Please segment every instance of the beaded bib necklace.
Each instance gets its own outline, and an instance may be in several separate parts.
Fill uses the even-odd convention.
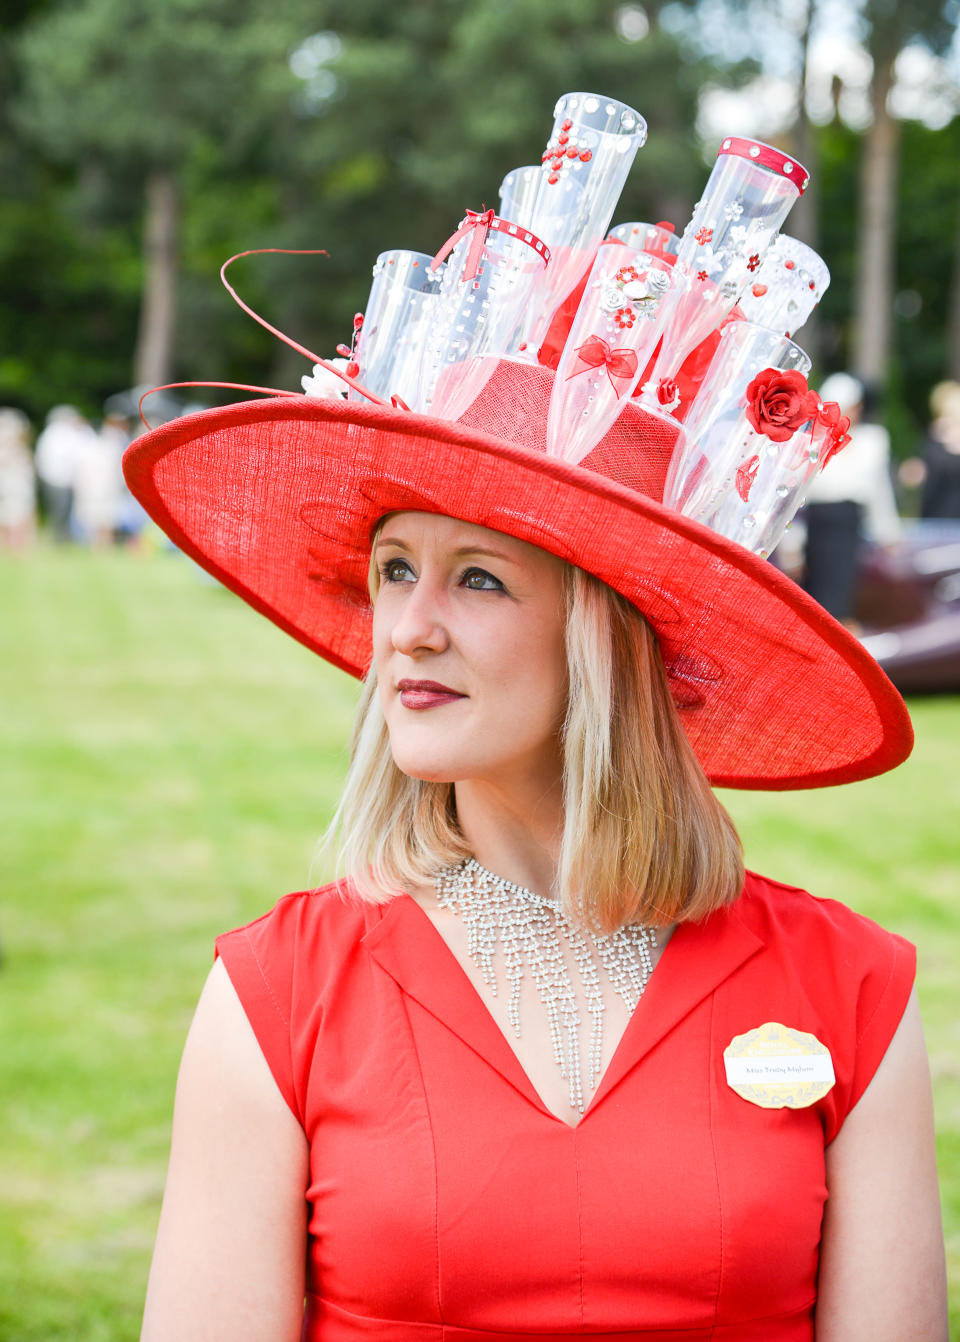
[[[655,929],[630,924],[606,935],[571,923],[556,902],[495,875],[472,859],[441,871],[436,880],[438,905],[460,917],[468,934],[468,952],[493,995],[497,995],[501,975],[509,986],[508,1017],[516,1038],[521,1038],[520,997],[525,970],[530,971],[548,1021],[554,1059],[568,1085],[570,1106],[582,1114],[584,1107],[584,1084],[581,1053],[581,1020],[570,965],[572,961],[590,1017],[587,1075],[591,1093],[599,1081],[602,1067],[604,1004],[601,979],[602,975],[633,1014],[653,970],[652,950],[658,945]]]

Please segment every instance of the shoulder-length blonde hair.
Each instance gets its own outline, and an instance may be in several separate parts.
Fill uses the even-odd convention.
[[[653,631],[639,611],[605,583],[569,564],[564,577],[568,703],[562,731],[564,771],[564,821],[556,892],[569,916],[606,931],[635,921],[657,926],[700,917],[738,897],[744,878],[741,843],[732,822],[711,788],[680,723]],[[457,822],[454,784],[419,780],[402,773],[393,760],[373,666],[365,681],[355,726],[349,770],[343,794],[326,839],[336,845],[338,868],[370,899],[382,901],[406,889],[433,881],[438,872],[473,855]],[[374,598],[380,581],[376,565],[371,563],[370,588]]]

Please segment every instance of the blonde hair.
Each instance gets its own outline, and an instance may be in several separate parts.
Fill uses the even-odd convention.
[[[952,380],[938,382],[929,393],[929,403],[932,416],[936,419],[948,418],[955,415],[960,414],[960,383]]]
[[[608,931],[633,921],[661,925],[701,917],[739,896],[744,876],[740,841],[730,818],[712,790],[679,721],[654,634],[644,617],[629,601],[583,570],[567,565],[564,577],[569,694],[563,729],[564,817],[557,885],[567,915]],[[347,781],[326,841],[336,843],[337,865],[366,897],[380,902],[406,889],[432,881],[439,871],[472,855],[457,821],[454,784],[419,780],[402,773],[393,761],[375,673],[371,666],[358,709]],[[371,564],[370,593],[375,597],[380,575]]]

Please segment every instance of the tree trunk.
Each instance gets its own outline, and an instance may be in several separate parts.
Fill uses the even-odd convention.
[[[159,386],[169,382],[171,375],[178,253],[179,196],[176,179],[172,172],[158,170],[151,173],[146,181],[144,231],[144,279],[137,342],[134,359],[134,385],[139,386]]]
[[[810,124],[806,106],[806,93],[810,54],[810,35],[816,9],[815,0],[808,0],[802,40],[802,58],[797,99],[797,119],[795,127],[795,156],[810,173],[807,187],[803,195],[792,208],[788,221],[788,232],[814,250],[818,250],[820,201],[819,176],[819,157],[814,128]],[[798,339],[816,366],[819,362],[820,332],[816,309],[802,328]]]
[[[892,310],[894,297],[896,198],[900,125],[887,111],[887,98],[891,87],[893,60],[875,56],[875,69],[872,89],[873,123],[865,138],[861,162],[857,262],[852,362],[852,370],[868,387],[882,388],[887,376],[891,356]]]

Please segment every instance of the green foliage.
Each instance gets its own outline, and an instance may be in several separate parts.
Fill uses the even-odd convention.
[[[951,5],[945,0],[914,0],[908,5],[899,0],[864,0],[861,6],[863,21],[871,54],[877,62],[889,62],[908,43],[919,40],[936,51],[944,51],[954,36],[956,21],[950,15]]]
[[[106,395],[117,389],[118,370],[126,369],[138,309],[141,279],[138,240],[131,224],[92,224],[83,205],[80,187],[59,171],[42,163],[20,163],[0,150],[0,170],[8,184],[0,234],[0,400],[21,406],[36,417],[56,402],[73,401],[94,413]]]
[[[60,5],[25,31],[19,45],[24,81],[17,115],[25,130],[52,155],[70,160],[92,154],[116,168],[137,172],[149,167],[179,167],[203,137],[215,139],[225,160],[241,157],[263,135],[264,119],[275,115],[277,92],[292,93],[295,82],[285,60],[307,17],[307,7],[296,0],[171,0],[85,0],[79,4]],[[284,71],[285,90],[277,89],[277,70]]]
[[[436,249],[468,206],[495,203],[500,180],[512,166],[538,160],[550,126],[555,98],[567,88],[597,88],[639,106],[650,122],[650,139],[623,197],[619,218],[671,218],[682,228],[706,173],[693,133],[697,92],[707,70],[655,25],[643,42],[625,42],[614,29],[618,6],[606,0],[556,3],[534,0],[398,5],[372,0],[346,8],[291,0],[169,0],[160,6],[145,0],[64,0],[38,9],[16,44],[21,87],[14,103],[18,136],[11,166],[14,177],[37,161],[50,187],[30,200],[29,216],[44,212],[107,286],[102,297],[60,265],[64,244],[0,225],[0,282],[19,298],[41,245],[54,294],[43,316],[35,317],[36,345],[17,363],[0,363],[0,396],[38,414],[57,399],[97,402],[126,383],[137,318],[136,294],[124,282],[141,274],[137,248],[143,180],[150,165],[171,166],[179,177],[183,209],[177,375],[297,385],[304,365],[254,328],[216,288],[216,268],[232,252],[259,246],[326,247],[330,259],[245,262],[235,273],[242,293],[272,320],[324,354],[349,332],[351,314],[365,302],[373,259],[388,246]],[[287,59],[312,33],[334,30],[330,58],[319,63],[315,79],[295,77]],[[71,389],[51,380],[36,351],[56,346],[76,375]],[[107,341],[92,342],[80,311],[112,309]],[[103,263],[112,254],[124,279]]]
[[[0,21],[9,42],[0,48],[0,73],[12,95],[0,109],[0,166],[8,197],[0,222],[0,401],[23,406],[37,420],[55,402],[73,399],[95,414],[106,396],[128,385],[139,312],[143,183],[150,166],[170,165],[178,176],[182,208],[175,376],[297,386],[305,363],[239,313],[217,283],[216,270],[228,255],[254,246],[326,247],[329,258],[252,258],[232,272],[240,291],[265,316],[319,353],[330,354],[364,304],[374,257],[389,246],[436,250],[467,207],[495,204],[500,180],[513,166],[538,161],[559,92],[592,87],[633,104],[647,117],[651,131],[624,191],[616,218],[669,219],[682,229],[709,170],[694,132],[699,90],[707,83],[739,82],[757,67],[734,62],[781,12],[773,0],[736,0],[736,44],[714,58],[697,39],[697,23],[733,0],[646,5],[651,27],[642,41],[621,38],[615,0],[441,0],[412,4],[362,0],[350,6],[301,0],[34,0]],[[911,451],[930,387],[946,373],[945,314],[958,202],[951,183],[960,147],[956,123],[939,132],[905,123],[900,199],[899,286],[921,295],[920,314],[898,316],[893,422],[898,452]],[[849,346],[860,137],[836,123],[820,129],[823,249],[834,278],[823,305],[826,368],[843,365]],[[915,7],[894,6],[896,19],[941,40],[938,0]],[[879,22],[888,0],[871,0],[868,10]],[[311,61],[291,67],[290,54],[310,50]],[[682,31],[674,20],[682,7],[693,24]]]
[[[931,386],[946,375],[944,332],[948,323],[949,279],[954,265],[960,192],[956,168],[960,158],[960,121],[959,117],[942,130],[931,130],[915,122],[903,122],[897,217],[897,262],[902,308],[895,316],[894,339],[895,361],[889,372],[885,410],[898,458],[915,452],[929,417],[928,397]],[[848,367],[852,335],[851,299],[858,242],[857,187],[862,139],[857,133],[837,120],[817,130],[820,162],[821,222],[821,252],[829,261],[832,282],[819,309],[830,368]]]

